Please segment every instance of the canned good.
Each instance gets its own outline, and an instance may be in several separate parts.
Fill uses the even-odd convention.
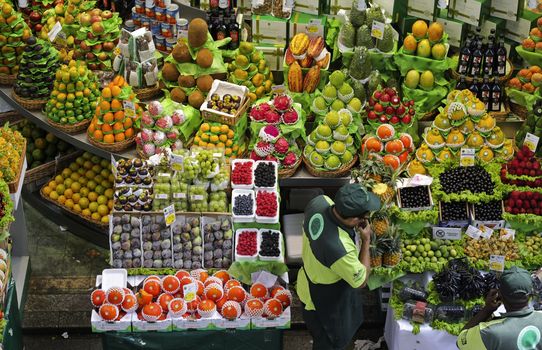
[[[169,38],[173,37],[173,33],[171,24],[167,23],[161,23],[161,35],[165,37],[165,38]]]
[[[177,4],[173,4],[168,6],[166,14],[167,20],[168,23],[176,25],[177,21],[179,14],[179,7]]]
[[[141,15],[138,13],[136,8],[134,6],[132,9],[132,20],[134,24],[134,26],[138,28],[141,27]]]
[[[164,4],[166,8],[170,6],[171,4],[171,0],[163,0],[164,2]]]
[[[145,2],[145,8],[150,8],[155,6],[155,1],[153,0],[144,0]]]
[[[153,4],[153,6],[145,8],[145,15],[149,18],[155,18],[155,7]]]
[[[124,26],[127,31],[131,32],[135,30],[135,25],[133,20],[127,20],[126,22],[125,20]]]
[[[150,19],[146,18],[147,17],[142,17],[141,20],[141,27],[146,28],[148,30],[152,29],[151,28],[151,24]]]
[[[165,6],[163,0],[156,0],[155,5],[157,6],[155,7],[165,8]]]
[[[151,31],[153,35],[153,36],[160,35],[161,33],[161,22],[160,22],[156,20],[151,20]]]
[[[166,51],[166,40],[162,35],[159,35],[155,36],[155,45],[157,50],[162,51]]]
[[[144,0],[135,0],[135,4],[134,9],[135,7],[135,12],[139,14],[144,14],[145,12],[145,4]]]
[[[178,41],[174,38],[167,38],[165,44],[166,42],[166,52],[170,53],[171,52],[172,52],[177,42]]]
[[[155,16],[156,20],[160,21],[161,22],[166,22],[166,9],[164,8],[159,7],[155,7]]]
[[[188,20],[184,18],[181,18],[177,19],[177,32],[184,31],[184,30],[188,30]]]

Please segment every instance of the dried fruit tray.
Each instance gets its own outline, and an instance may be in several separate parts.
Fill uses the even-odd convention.
[[[259,236],[258,251],[259,260],[264,261],[276,261],[280,262],[284,261],[284,240],[283,235],[280,231],[271,229],[260,229],[258,235]],[[278,246],[280,251],[279,256],[275,257],[263,256],[260,253],[261,244],[263,240],[262,235],[264,231],[268,231],[275,232],[279,233],[279,241]]]
[[[255,194],[253,190],[240,189],[236,189],[232,191],[231,201],[232,209],[232,214],[233,222],[254,222],[255,218],[256,207],[256,203]],[[247,194],[251,196],[253,200],[253,206],[252,215],[237,215],[233,212],[233,208],[235,204],[235,198],[241,195],[247,195]]]
[[[234,250],[235,261],[254,261],[258,260],[259,253],[261,241],[261,237],[258,229],[254,228],[243,228],[241,229],[237,229],[235,232],[235,252]],[[241,255],[237,253],[237,249],[239,242],[239,237],[242,232],[246,232],[247,231],[252,232],[256,232],[256,250],[255,254],[251,255]]]
[[[9,191],[11,193],[16,193],[18,190],[20,181],[24,181],[24,178],[22,177],[23,167],[25,163],[26,159],[26,139],[25,139],[19,162],[19,169],[17,174],[17,178],[12,181],[8,183]]]
[[[255,164],[254,160],[250,159],[234,159],[232,160],[231,161],[231,168],[230,177],[232,173],[233,174],[234,169],[237,164],[242,163],[247,163],[247,162],[252,164],[251,168],[252,178],[252,182],[250,185],[242,184],[235,184],[232,178],[231,183],[231,188],[234,189],[245,189],[249,190],[253,189],[254,185],[254,174]]]
[[[236,124],[239,120],[246,112],[250,103],[250,99],[248,97],[248,88],[244,86],[240,86],[230,83],[218,80],[215,79],[205,101],[203,103],[200,108],[203,119],[206,120],[218,122],[232,126]],[[213,94],[217,94],[221,97],[226,94],[241,96],[241,102],[239,110],[233,115],[221,112],[208,108],[207,105]]]

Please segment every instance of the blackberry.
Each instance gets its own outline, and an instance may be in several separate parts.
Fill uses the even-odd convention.
[[[255,187],[275,187],[276,182],[275,169],[275,164],[271,162],[259,162],[255,169]]]
[[[495,221],[502,220],[502,203],[499,199],[494,201],[491,201],[487,203],[480,203],[474,205],[474,209],[475,219],[479,221]]]
[[[280,256],[280,250],[279,246],[280,242],[280,233],[271,231],[263,231],[261,235],[260,251],[259,254],[266,257],[276,257]]]
[[[465,202],[454,201],[449,203],[443,202],[440,203],[441,215],[441,221],[455,221],[468,220],[467,206]]]
[[[246,195],[242,195],[236,196],[234,200],[233,211],[234,214],[239,216],[241,215],[246,216],[253,215],[253,199],[251,195],[247,194]]]
[[[417,186],[415,187],[405,187],[399,189],[401,201],[402,208],[413,208],[426,207],[431,205],[429,193],[428,186]]]
[[[443,191],[448,194],[455,193],[460,193],[464,191],[469,191],[473,193],[482,193],[493,194],[495,185],[491,178],[491,175],[482,167],[477,165],[470,167],[459,167],[447,170],[440,175],[439,178]]]

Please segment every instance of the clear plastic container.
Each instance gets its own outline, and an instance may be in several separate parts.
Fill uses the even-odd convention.
[[[261,241],[258,229],[250,228],[242,228],[244,229],[240,229],[236,230],[235,235],[235,261],[254,261],[258,259],[259,252],[260,246]],[[237,247],[238,249],[239,240],[239,236],[244,232],[254,232],[256,241],[256,246],[254,254],[250,255],[246,255],[238,254]]]
[[[277,162],[269,161],[256,161],[253,170],[254,187],[256,190],[260,190],[275,191],[277,187],[278,181],[278,164]],[[274,169],[274,177],[275,181],[273,186],[257,186],[256,183],[256,170],[260,164],[272,164]]]
[[[256,207],[256,203],[254,191],[250,190],[237,189],[232,191],[232,216],[234,222],[253,222],[255,218]],[[240,215],[235,213],[236,198],[242,195],[250,195],[252,199],[253,204],[252,213],[249,215]]]
[[[403,319],[422,324],[427,324],[431,323],[434,317],[434,306],[431,305],[424,302],[411,300],[406,302],[403,309]]]
[[[259,232],[259,238],[258,251],[259,259],[263,261],[284,261],[284,254],[283,247],[284,243],[283,240],[283,236],[281,232],[277,230],[267,229],[260,229]],[[278,246],[279,252],[278,256],[270,256],[262,255],[262,243],[264,240],[264,236],[267,232],[271,232],[280,234],[279,235]]]
[[[272,217],[266,216],[261,216],[257,214],[257,205],[255,200],[255,214],[256,222],[260,223],[273,224],[278,223],[279,221],[280,203],[278,195],[278,192],[274,191],[267,191],[259,190],[261,191],[256,191],[256,200],[258,196],[258,194],[265,192],[275,193],[276,205],[276,215]]]
[[[399,293],[399,299],[404,302],[410,300],[421,301],[425,302],[427,299],[428,293],[424,290],[420,288],[416,288],[415,286],[404,286]]]
[[[253,172],[255,167],[254,164],[255,164],[254,160],[250,159],[234,159],[231,163],[232,170],[231,175],[232,175],[231,184],[232,189],[252,189],[254,186],[254,174]],[[251,168],[250,173],[252,177],[250,184],[245,184],[235,183],[233,176],[235,173],[235,169],[240,163],[244,164],[245,163],[249,163],[251,164]]]
[[[466,320],[467,316],[467,311],[464,306],[455,304],[441,304],[436,307],[435,315],[435,319],[447,322],[448,323],[458,323]]]

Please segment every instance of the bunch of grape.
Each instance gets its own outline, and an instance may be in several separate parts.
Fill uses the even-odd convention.
[[[213,158],[213,153],[209,150],[200,150],[196,155],[196,160],[198,161],[200,173],[202,177],[207,178],[212,174],[216,172],[219,165],[217,160]]]

